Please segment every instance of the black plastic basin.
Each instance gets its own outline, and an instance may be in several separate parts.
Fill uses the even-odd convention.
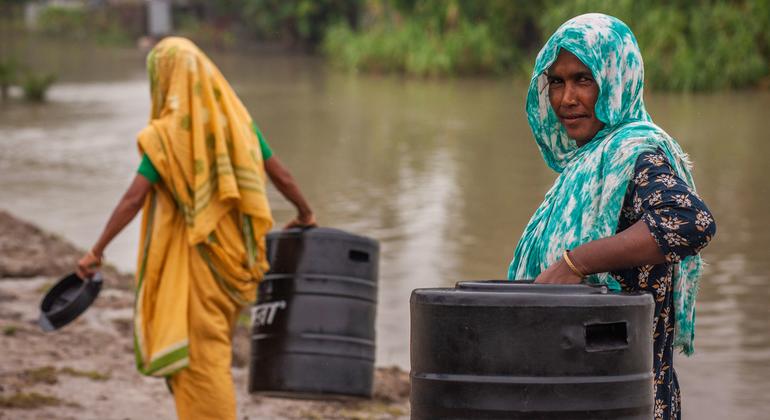
[[[83,281],[74,273],[68,275],[59,280],[46,294],[40,304],[41,315],[38,321],[39,326],[46,332],[58,329],[70,323],[85,311],[97,297],[102,287],[102,279],[101,274],[97,272],[91,280]]]

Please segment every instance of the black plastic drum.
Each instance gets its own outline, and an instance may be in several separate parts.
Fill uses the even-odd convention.
[[[377,295],[378,245],[375,240],[328,228],[315,228],[307,230],[294,229],[269,234],[267,238],[268,257],[272,267],[259,287],[257,304],[252,308],[252,342],[249,391],[296,397],[320,397],[330,394],[369,397],[372,391],[375,355],[375,322]]]
[[[534,419],[649,419],[653,417],[652,334],[653,300],[649,294],[610,293],[606,288],[583,285],[539,285],[506,281],[460,282],[456,288],[417,289],[411,295],[411,419],[458,419],[479,418]]]

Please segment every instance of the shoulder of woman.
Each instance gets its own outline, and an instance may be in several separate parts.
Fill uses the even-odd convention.
[[[145,147],[152,142],[160,141],[160,137],[156,129],[152,124],[149,124],[137,133],[137,140],[140,146],[141,147]]]
[[[144,155],[147,155],[154,166],[157,170],[162,171],[164,164],[166,161],[166,152],[163,143],[163,139],[158,129],[153,124],[149,124],[138,133],[137,139],[137,143],[140,153]]]
[[[603,160],[614,165],[625,166],[631,166],[635,165],[640,155],[647,153],[654,153],[660,149],[660,141],[655,136],[649,135],[622,135],[620,136],[614,136],[606,141],[602,148]]]

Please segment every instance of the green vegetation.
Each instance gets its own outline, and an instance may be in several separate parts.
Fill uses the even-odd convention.
[[[5,326],[3,329],[3,335],[6,336],[15,336],[15,335],[18,330],[19,329],[15,326]]]
[[[19,66],[14,59],[4,59],[0,56],[0,101],[4,101],[8,100],[10,87],[16,85],[20,85],[25,99],[31,102],[41,102],[45,101],[46,94],[51,85],[56,81],[56,74],[49,73],[41,74],[33,71],[26,67]]]
[[[248,309],[243,309],[245,310],[242,310],[237,319],[237,325],[242,327],[249,328],[253,325],[252,324],[250,313]]]
[[[365,25],[357,29],[339,23],[327,29],[323,51],[332,61],[345,68],[375,72],[395,72],[423,76],[512,72],[527,75],[539,47],[561,23],[574,16],[589,12],[601,12],[616,16],[625,21],[637,36],[644,57],[648,87],[682,91],[740,88],[769,83],[770,33],[767,28],[770,17],[770,0],[723,0],[675,1],[653,0],[642,2],[627,0],[547,0],[527,2],[490,0],[482,2],[467,0],[370,0],[361,8]]]
[[[18,392],[14,394],[6,396],[0,395],[0,407],[5,408],[11,408],[30,409],[45,406],[52,406],[59,405],[63,402],[55,397],[34,392],[28,393]]]
[[[44,383],[50,385],[58,383],[58,378],[57,369],[51,365],[38,368],[25,370],[20,375],[26,384],[31,384]]]
[[[110,374],[96,371],[86,371],[75,369],[70,367],[66,367],[58,369],[52,366],[44,366],[39,368],[27,369],[19,374],[19,378],[27,385],[32,385],[42,383],[52,385],[58,383],[58,377],[61,374],[77,377],[82,377],[97,381],[105,381],[110,379]]]
[[[56,77],[52,74],[39,74],[33,71],[30,67],[23,64],[17,59],[18,52],[15,44],[17,37],[13,36],[23,29],[21,23],[23,0],[0,0],[0,101],[5,102],[10,98],[10,88],[19,85],[22,89],[27,100],[35,102],[42,102],[45,98],[45,93],[54,81]],[[74,28],[66,28],[70,31]]]
[[[110,379],[111,375],[108,373],[103,373],[96,371],[84,371],[75,369],[68,367],[63,368],[59,369],[59,373],[77,377],[82,377],[90,379],[96,381],[105,381]]]
[[[243,21],[256,35],[263,39],[276,39],[281,40],[291,45],[312,49],[321,42],[327,29],[331,26],[341,22],[354,27],[357,25],[357,19],[364,0],[241,0],[242,7],[240,10]]]
[[[311,51],[320,43],[328,27],[343,20],[354,27],[364,0],[221,0],[217,1],[203,0],[188,0],[185,6],[175,6],[174,26],[177,34],[188,37],[200,44],[217,48],[231,48],[239,46],[239,40],[263,40],[280,43],[286,46]]]
[[[368,1],[363,20],[369,23],[358,31],[340,24],[330,28],[324,41],[323,50],[334,62],[350,69],[379,72],[397,72],[420,76],[440,76],[462,74],[502,73],[517,67],[522,60],[521,50],[532,43],[532,36],[526,29],[532,27],[535,8],[532,3],[526,2],[516,5],[511,2],[500,0],[477,2],[466,0],[397,0]]]
[[[18,65],[14,59],[0,59],[0,100],[6,101],[8,99],[10,87],[16,83],[18,71]]]
[[[546,39],[564,21],[582,13],[601,12],[616,16],[625,21],[637,36],[645,61],[647,84],[649,88],[682,91],[746,88],[756,86],[770,87],[770,0],[534,0],[191,0],[173,7],[177,34],[190,37],[208,47],[235,48],[241,40],[268,40],[311,51],[319,50],[332,62],[345,69],[379,73],[397,73],[422,77],[487,74],[512,74],[528,78],[536,54]],[[39,32],[45,35],[112,43],[128,43],[142,35],[145,16],[143,2],[98,5],[84,1],[77,7],[46,7],[38,23]],[[11,33],[21,19],[21,0],[0,0],[0,19]],[[0,93],[6,94],[16,75],[0,49]],[[31,88],[42,86],[45,79],[36,78]]]
[[[628,24],[636,35],[645,60],[646,81],[654,88],[684,91],[748,87],[756,84],[768,76],[768,64],[770,60],[770,36],[767,29],[770,22],[770,0],[744,1],[710,0],[692,1],[661,1],[635,2],[631,0],[579,0],[569,2],[561,1],[545,13],[540,21],[543,34],[549,34],[568,18],[589,11],[604,12],[618,17]]]
[[[65,35],[80,38],[84,38],[87,34],[86,30],[88,21],[88,17],[85,10],[81,8],[51,6],[44,9],[40,14],[38,20],[38,24],[44,34],[55,36],[60,36]]]
[[[350,408],[341,409],[338,413],[334,413],[340,418],[359,419],[392,418],[397,418],[405,416],[406,414],[402,408],[398,406],[395,406],[375,400],[373,401],[362,402]]]
[[[123,23],[126,12],[120,9],[110,9],[106,8],[90,9],[83,7],[73,7],[47,6],[40,14],[37,24],[42,34],[48,36],[63,37],[73,39],[91,39],[100,44],[115,45],[129,45],[138,34],[132,34]]]
[[[328,31],[324,45],[324,52],[335,62],[347,68],[372,72],[400,72],[420,76],[441,76],[455,74],[500,73],[505,69],[507,62],[512,61],[513,53],[492,41],[490,27],[486,24],[473,25],[468,22],[458,22],[451,31],[444,32],[437,28],[433,30],[425,30],[425,25],[417,21],[409,21],[397,27],[390,23],[379,25],[361,34],[356,33],[344,25],[334,26]]]
[[[56,75],[48,73],[44,74],[39,74],[32,72],[27,72],[22,79],[22,87],[25,99],[32,102],[44,102],[47,91],[56,79]]]

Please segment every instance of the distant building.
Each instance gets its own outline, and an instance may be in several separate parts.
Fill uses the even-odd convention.
[[[172,0],[149,0],[147,7],[147,35],[154,37],[159,37],[167,35],[172,32]]]
[[[134,33],[139,32],[157,38],[173,33],[173,6],[186,6],[190,3],[186,0],[39,0],[26,2],[24,16],[27,29],[37,29],[39,13],[49,7],[74,8],[83,8],[92,10],[101,9],[108,9],[116,12],[123,24],[129,25]],[[136,17],[142,17],[137,22]]]

